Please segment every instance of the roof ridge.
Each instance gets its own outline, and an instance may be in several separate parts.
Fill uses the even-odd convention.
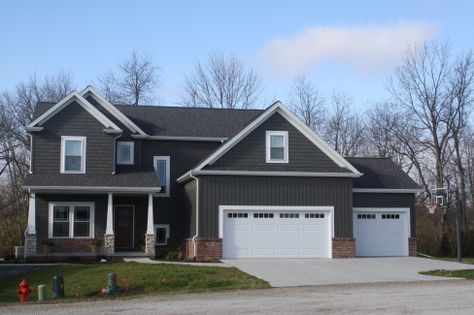
[[[254,108],[250,109],[236,108],[220,108],[198,107],[177,106],[169,105],[142,105],[134,106],[136,105],[116,104],[112,104],[117,107],[138,108],[164,108],[179,109],[200,110],[205,110],[226,111],[264,111],[265,109]]]

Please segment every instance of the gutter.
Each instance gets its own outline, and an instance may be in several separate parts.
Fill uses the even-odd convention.
[[[193,243],[193,247],[194,259],[198,258],[197,257],[197,247],[196,240],[199,234],[199,179],[192,174],[192,172],[189,172],[189,176],[194,179],[196,180],[196,230],[195,234],[192,238]]]
[[[219,142],[223,143],[229,139],[225,137],[204,137],[182,136],[170,136],[138,135],[132,135],[131,137],[135,139],[154,140],[175,141],[193,141],[214,142]]]

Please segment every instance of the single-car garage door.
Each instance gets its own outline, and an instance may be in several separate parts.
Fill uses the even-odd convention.
[[[331,211],[322,209],[294,207],[282,208],[260,207],[253,209],[247,207],[243,208],[222,209],[221,216],[223,247],[223,258],[296,258],[300,257],[315,258],[326,258],[331,257]]]
[[[409,220],[409,209],[389,208],[354,208],[353,215],[353,220],[354,236],[356,240],[356,256],[362,257],[379,256],[408,256]]]

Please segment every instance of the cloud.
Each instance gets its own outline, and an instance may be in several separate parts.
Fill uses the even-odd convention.
[[[272,39],[259,50],[256,56],[257,63],[263,67],[265,71],[269,71],[277,75],[292,78],[306,73],[319,63],[333,61],[343,63],[359,74],[368,74],[387,69],[399,62],[403,53],[410,45],[419,44],[434,37],[439,25],[435,23],[411,22],[398,22],[393,24],[379,25],[327,26],[318,26],[307,28],[292,37]]]

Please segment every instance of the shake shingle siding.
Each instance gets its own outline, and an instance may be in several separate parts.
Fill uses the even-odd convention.
[[[113,136],[107,134],[103,132],[104,126],[83,108],[78,103],[73,103],[47,121],[44,125],[44,130],[34,134],[33,172],[36,174],[59,174],[60,170],[60,158],[61,136],[84,136],[87,138],[86,143],[86,174],[90,175],[101,174],[111,174],[113,170],[113,155],[114,141]]]
[[[335,206],[335,237],[352,237],[352,178],[320,178],[298,177],[272,177],[234,176],[199,176],[199,237],[218,237],[218,205],[252,205],[305,206]]]
[[[298,130],[277,112],[251,133],[232,148],[213,164],[206,167],[206,169],[213,170],[236,170],[259,171],[288,171],[311,172],[348,172],[348,170],[340,167],[317,147]],[[266,131],[288,131],[289,143],[289,163],[266,163]]]

